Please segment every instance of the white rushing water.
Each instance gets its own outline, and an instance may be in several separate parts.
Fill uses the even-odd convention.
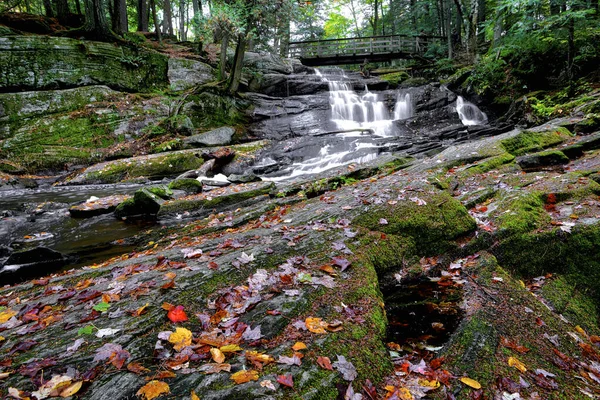
[[[456,110],[462,123],[467,126],[472,125],[485,125],[488,121],[486,114],[481,111],[478,107],[471,103],[466,101],[459,95],[456,101]]]
[[[363,163],[371,161],[377,157],[380,152],[380,146],[374,143],[382,138],[396,136],[398,130],[394,126],[394,120],[400,120],[409,118],[413,116],[413,106],[410,94],[403,92],[398,94],[397,99],[393,112],[390,111],[382,95],[370,92],[367,86],[358,94],[354,89],[352,80],[340,69],[329,70],[325,73],[316,69],[316,75],[328,84],[331,115],[330,120],[338,133],[317,138],[313,141],[320,143],[318,151],[308,151],[304,159],[295,161],[292,165],[276,174],[262,179],[274,181],[279,181],[291,179],[305,175],[317,174],[330,169],[354,163]],[[268,165],[270,160],[264,159],[261,163]],[[328,144],[323,144],[326,139]]]

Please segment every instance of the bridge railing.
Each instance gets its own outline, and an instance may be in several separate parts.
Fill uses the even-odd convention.
[[[425,52],[429,44],[436,42],[440,42],[445,38],[434,36],[386,35],[388,36],[378,36],[357,38],[332,39],[297,42],[290,42],[289,47],[289,56],[293,58],[316,58],[342,56],[354,56],[374,54],[404,53],[409,54],[421,54]]]

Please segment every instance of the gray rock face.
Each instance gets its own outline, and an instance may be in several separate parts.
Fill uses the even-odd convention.
[[[172,89],[177,90],[185,90],[205,83],[214,80],[214,71],[210,66],[201,62],[193,60],[176,58],[170,58],[168,62],[168,78]]]
[[[268,53],[263,53],[245,52],[244,65],[245,69],[254,70],[266,74],[270,73],[291,74],[294,70],[292,63],[289,59],[283,59],[275,55]]]
[[[233,136],[235,134],[235,130],[230,127],[222,127],[213,130],[196,135],[194,135],[184,139],[184,143],[194,147],[219,146],[230,144]]]
[[[109,43],[77,40],[68,38],[44,36],[10,36],[0,38],[0,87],[1,91],[22,90],[43,90],[94,85],[103,85],[128,91],[141,91],[167,85],[168,57],[154,51],[115,46]]]

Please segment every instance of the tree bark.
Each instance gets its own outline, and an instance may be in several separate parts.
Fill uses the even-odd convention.
[[[148,32],[148,7],[147,0],[137,0],[137,31],[142,32]]]
[[[279,55],[282,57],[287,57],[288,53],[290,38],[290,19],[288,14],[281,25],[281,30],[279,33]]]
[[[198,15],[202,16],[202,4],[200,0],[192,0],[192,1],[194,16],[195,17]]]
[[[113,29],[117,34],[121,35],[128,32],[127,7],[126,0],[114,0],[113,7],[113,12],[114,12],[112,24]]]
[[[377,35],[378,27],[379,11],[378,13],[379,5],[379,0],[374,0],[374,4],[373,11],[374,9],[373,25],[372,23],[373,29],[373,35],[375,36]]]
[[[247,40],[243,34],[239,34],[238,37],[232,72],[230,77],[229,90],[231,93],[235,93],[238,91],[242,73],[243,63],[245,53],[246,49]]]
[[[446,28],[447,39],[448,53],[448,58],[451,59],[453,58],[453,48],[454,44],[453,41],[453,36],[451,27],[452,11],[452,5],[451,0],[446,0],[447,4],[446,21],[445,20]]]
[[[168,35],[173,36],[172,12],[171,8],[171,4],[170,0],[164,0],[163,5],[164,20],[163,21],[163,32]]]
[[[108,39],[113,40],[118,38],[110,30],[106,16],[105,1],[103,0],[84,0],[85,10],[85,18],[84,31],[90,36],[96,39]]]
[[[160,45],[162,42],[162,36],[159,22],[156,9],[156,0],[150,0],[149,4],[151,9],[155,31],[156,36],[159,43]]]
[[[179,5],[179,15],[180,23],[179,27],[180,33],[180,38],[181,42],[186,40],[185,21],[185,15],[186,15],[185,11],[186,1],[184,0],[180,0]]]
[[[75,2],[76,6],[76,10],[78,15],[82,15],[82,12],[80,0],[76,0]]]
[[[54,3],[55,3],[56,11],[56,15],[60,23],[63,24],[68,21],[68,16],[70,12],[67,0],[55,0]]]
[[[350,5],[354,23],[357,37],[359,38],[361,37],[359,25],[358,27],[358,20],[355,7],[354,4],[354,0],[350,0]]]
[[[229,32],[224,31],[222,35],[221,42],[219,70],[219,79],[222,80],[226,78],[226,69],[227,55],[227,51],[229,40]]]
[[[43,0],[43,4],[46,16],[52,18],[54,17],[54,12],[52,7],[51,0]]]

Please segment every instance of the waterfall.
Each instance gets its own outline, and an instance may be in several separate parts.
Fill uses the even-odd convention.
[[[413,116],[413,111],[412,100],[409,92],[404,94],[405,95],[399,94],[398,96],[397,103],[396,101],[394,112],[394,120],[401,120],[409,118]]]
[[[478,107],[473,104],[466,101],[459,95],[456,101],[456,110],[463,125],[483,125],[487,123],[488,119],[485,113],[482,112]]]
[[[329,85],[329,98],[332,115],[331,120],[339,130],[349,131],[350,130],[370,129],[378,136],[392,136],[393,132],[391,119],[385,102],[381,100],[379,95],[369,91],[365,84],[364,93],[361,95],[354,91],[352,83],[343,72],[331,75],[324,76],[321,72],[317,70],[317,74]]]

